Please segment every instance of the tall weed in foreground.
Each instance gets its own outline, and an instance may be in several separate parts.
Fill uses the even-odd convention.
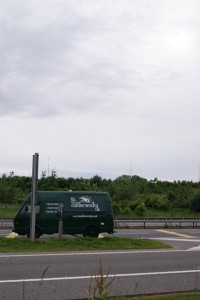
[[[109,271],[105,276],[103,273],[102,260],[101,256],[99,260],[98,270],[97,274],[91,277],[88,290],[88,294],[89,296],[88,300],[93,300],[108,299],[109,295],[110,297],[110,292],[112,284],[115,279],[115,277],[109,279]]]
[[[40,290],[42,283],[43,280],[48,269],[49,269],[49,264],[45,269],[42,274],[40,283],[37,291],[36,300],[38,299]]]

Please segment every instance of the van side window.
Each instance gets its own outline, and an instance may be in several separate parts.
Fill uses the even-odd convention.
[[[31,213],[31,205],[27,205],[25,204],[22,209],[21,212],[24,213]],[[36,208],[36,213],[40,213],[40,205],[37,205]]]
[[[22,207],[21,212],[24,213],[30,213],[31,209],[31,206],[26,204]]]

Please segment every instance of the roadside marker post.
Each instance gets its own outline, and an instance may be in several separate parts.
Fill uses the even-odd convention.
[[[62,238],[63,232],[63,220],[62,222],[63,207],[64,206],[61,202],[59,209],[60,217],[58,228],[59,238]]]
[[[38,185],[38,170],[39,158],[39,154],[37,153],[36,152],[33,156],[32,174],[32,187],[31,204],[31,216],[30,233],[30,237],[32,242],[36,241],[35,240],[35,228],[36,210],[37,197]]]

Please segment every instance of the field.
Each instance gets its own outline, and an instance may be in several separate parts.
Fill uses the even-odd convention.
[[[189,210],[191,209],[183,208],[175,208],[173,212],[173,215],[170,214],[169,211],[165,211],[156,209],[149,208],[145,213],[143,217],[146,218],[150,217],[167,218],[174,217],[178,217],[185,218],[183,217],[199,218],[200,214],[200,213]],[[19,204],[11,205],[0,204],[0,218],[13,218],[16,214],[20,207],[20,205]],[[129,214],[125,214],[127,215],[121,214],[117,214],[113,217],[138,217],[133,213]]]

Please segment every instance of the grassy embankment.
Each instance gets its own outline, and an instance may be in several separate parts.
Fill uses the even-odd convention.
[[[0,218],[13,218],[16,214],[20,207],[19,203],[17,206],[17,204],[15,205],[9,205],[1,204],[0,202]]]
[[[155,209],[149,209],[151,208],[147,209],[143,217],[145,218],[150,217],[158,217],[162,218],[179,217],[183,218],[184,217],[199,217],[199,213],[198,212],[194,212],[189,209],[179,208],[174,208],[173,213],[167,211]],[[19,204],[13,205],[9,205],[1,204],[0,202],[0,218],[12,218],[15,216],[21,205]],[[134,217],[132,218],[138,217],[133,213],[129,215],[117,215],[114,217]]]

